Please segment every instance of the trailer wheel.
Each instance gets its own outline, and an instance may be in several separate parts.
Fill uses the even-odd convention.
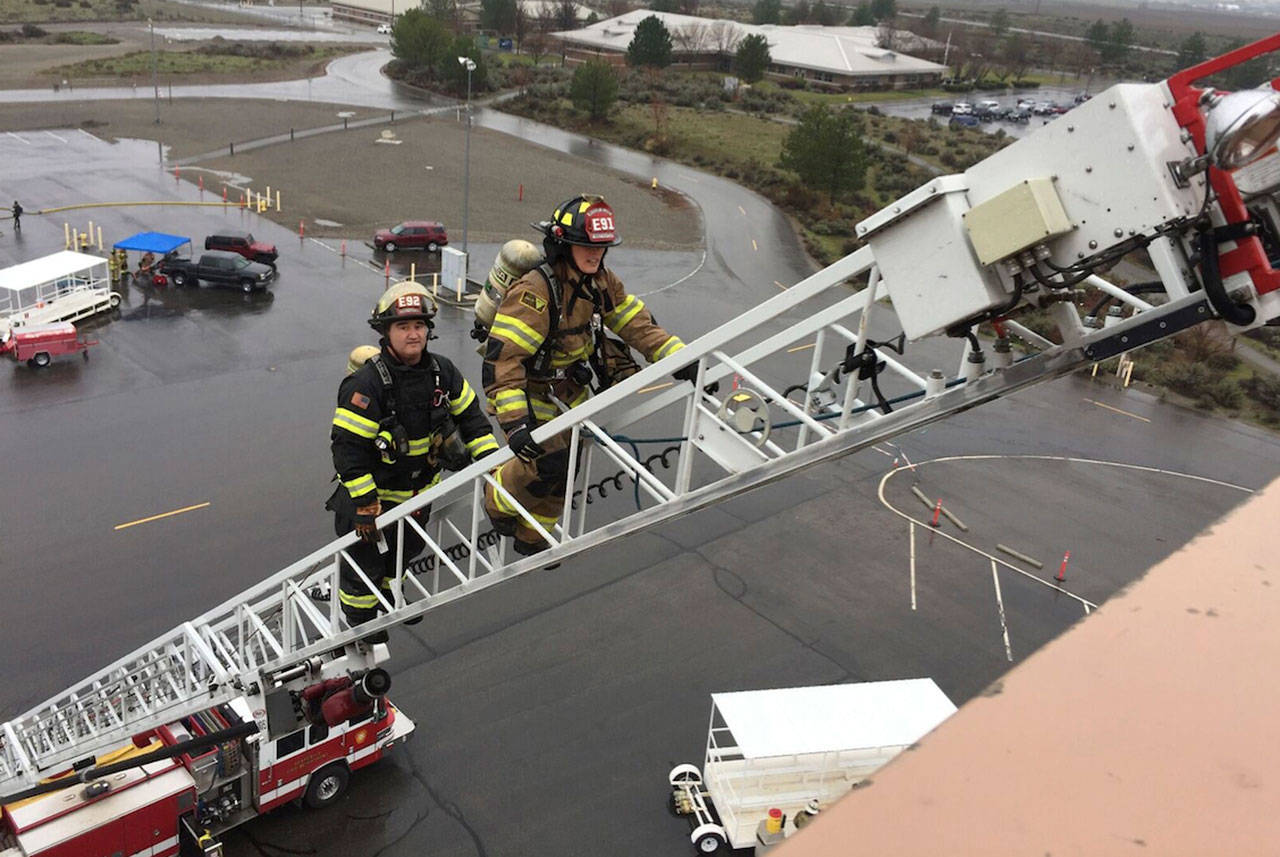
[[[121,297],[118,293],[112,292],[109,298],[109,304],[112,309],[119,307],[121,301]]]
[[[340,763],[330,765],[313,774],[310,779],[304,799],[305,804],[312,809],[318,809],[326,807],[337,801],[346,790],[350,775],[345,765]]]
[[[727,842],[725,836],[718,830],[709,830],[699,833],[695,833],[694,843],[696,851],[700,854],[708,855],[717,853]]]
[[[669,784],[673,786],[692,784],[702,784],[702,778],[701,774],[695,765],[685,763],[673,767],[669,773],[668,778]]]
[[[31,358],[35,367],[47,367],[50,363],[51,358],[48,352],[38,352]]]

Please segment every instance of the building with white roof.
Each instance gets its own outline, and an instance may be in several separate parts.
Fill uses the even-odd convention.
[[[945,66],[877,46],[878,33],[876,27],[843,27],[756,25],[647,10],[635,10],[580,29],[552,34],[563,43],[566,62],[573,65],[600,58],[615,64],[622,64],[638,23],[654,14],[672,35],[674,64],[692,67],[728,69],[740,41],[750,34],[762,34],[768,42],[771,59],[768,75],[777,78],[799,78],[823,87],[857,89],[897,89],[936,85],[947,70]]]

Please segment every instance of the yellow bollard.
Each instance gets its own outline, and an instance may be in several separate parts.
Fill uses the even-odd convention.
[[[103,248],[102,230],[100,226],[97,229],[97,247],[100,252]]]
[[[64,222],[64,249],[71,250],[72,247],[70,227],[68,222]]]
[[[280,196],[280,192],[277,190],[275,197],[275,209],[277,212],[281,211]]]
[[[439,287],[439,273],[432,273],[432,297],[438,297]]]
[[[265,194],[269,202],[272,196],[270,186],[266,186],[266,192]]]
[[[655,175],[652,179],[651,188],[655,190],[658,188],[658,180]]]
[[[88,239],[88,244],[92,244],[94,233],[94,224],[91,219],[88,223],[88,229],[87,233]]]
[[[410,275],[409,280],[416,282],[416,262],[411,263]]]

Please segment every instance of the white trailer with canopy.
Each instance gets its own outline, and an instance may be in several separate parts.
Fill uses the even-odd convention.
[[[795,831],[794,817],[813,799],[825,808],[948,718],[957,708],[930,678],[721,693],[714,694],[703,771],[691,764],[676,765],[669,774],[672,810],[689,818],[692,842],[700,853],[714,853],[724,846],[746,848],[755,843],[757,829],[772,808],[783,812],[786,834]]]
[[[121,296],[110,289],[107,259],[93,255],[65,250],[0,270],[0,338],[12,328],[29,325],[78,320],[118,306]]]

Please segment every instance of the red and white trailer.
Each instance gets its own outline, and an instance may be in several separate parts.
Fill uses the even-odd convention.
[[[17,361],[26,361],[31,368],[41,368],[49,365],[52,357],[67,354],[81,353],[87,362],[88,348],[98,344],[98,340],[80,339],[72,322],[57,323],[14,328],[7,331],[0,330],[0,354],[8,353]]]
[[[53,777],[30,792],[43,792],[9,802],[0,813],[0,857],[94,857],[104,855],[160,857],[222,854],[220,834],[293,800],[318,810],[341,798],[352,772],[378,761],[390,747],[406,741],[416,726],[383,696],[390,683],[386,672],[376,668],[360,674],[320,681],[286,695],[288,714],[271,698],[244,696],[135,736],[131,744]]]

